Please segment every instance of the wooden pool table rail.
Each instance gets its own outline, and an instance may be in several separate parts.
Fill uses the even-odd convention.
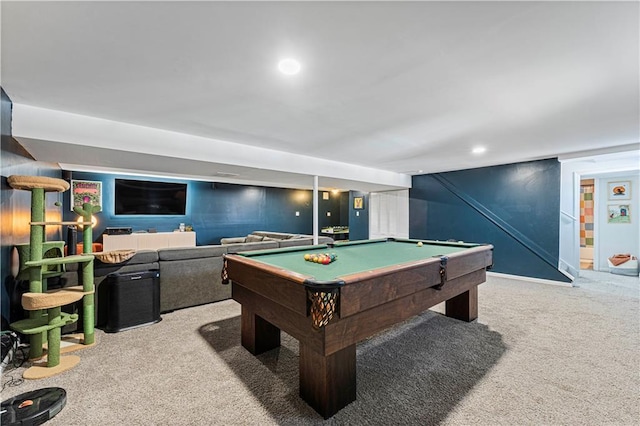
[[[335,280],[340,289],[337,317],[344,318],[361,311],[416,292],[422,289],[440,285],[440,255],[388,267],[374,269],[343,276]],[[313,277],[261,262],[257,262],[250,258],[239,255],[225,255],[227,274],[252,291],[285,307],[303,315],[308,315],[307,296],[304,284],[315,281]],[[464,251],[447,255],[446,271],[447,281],[442,289],[451,281],[465,274],[470,270],[485,269],[492,265],[492,246],[477,246]]]
[[[478,285],[486,280],[486,271],[492,264],[492,246],[478,246],[446,255],[446,283],[440,288],[442,255],[339,277],[345,284],[339,287],[338,313],[326,326],[315,329],[308,314],[308,290],[303,283],[311,277],[260,262],[251,261],[240,255],[229,255],[227,267],[232,284],[232,298],[241,304],[241,333],[242,345],[255,355],[277,348],[280,344],[280,329],[298,340],[300,349],[299,372],[300,396],[326,419],[356,399],[356,343],[416,315],[442,302],[446,302],[445,312],[447,316],[466,321],[472,321],[478,317]]]

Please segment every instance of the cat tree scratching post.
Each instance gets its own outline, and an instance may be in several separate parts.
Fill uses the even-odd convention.
[[[82,272],[82,279],[84,292],[92,292],[83,298],[83,321],[84,339],[83,344],[88,345],[95,343],[95,299],[93,291],[94,287],[93,276],[93,262],[84,265]],[[74,207],[74,212],[83,217],[83,254],[87,255],[92,253],[93,238],[92,233],[92,214],[101,211],[101,207],[93,205],[85,202],[82,208]]]
[[[11,188],[31,191],[31,210],[29,256],[22,264],[20,269],[27,269],[29,278],[29,292],[22,296],[22,307],[29,312],[29,318],[11,323],[10,327],[20,333],[30,336],[30,359],[35,360],[43,357],[44,333],[47,333],[47,361],[46,366],[35,365],[24,372],[24,378],[42,378],[57,374],[71,368],[79,362],[79,357],[63,357],[69,359],[63,362],[60,356],[61,326],[77,321],[78,315],[61,312],[61,307],[87,297],[93,300],[93,255],[85,254],[72,256],[44,257],[43,252],[46,225],[61,225],[70,224],[75,222],[45,222],[45,192],[63,192],[69,189],[69,184],[61,179],[37,176],[22,176],[12,175],[6,179]],[[46,278],[62,274],[62,265],[80,262],[83,270],[83,286],[52,290],[46,289]],[[93,320],[93,311],[90,316]]]

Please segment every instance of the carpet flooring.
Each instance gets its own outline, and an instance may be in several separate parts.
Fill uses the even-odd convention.
[[[240,305],[231,300],[166,313],[158,324],[111,334],[97,332],[98,345],[74,353],[82,357],[78,367],[52,378],[4,386],[2,400],[27,391],[52,386],[65,388],[68,400],[64,409],[47,424],[56,425],[497,425],[637,425],[640,418],[640,332],[638,292],[611,294],[586,288],[527,282],[491,275],[479,290],[479,320],[468,324],[442,316],[442,304],[361,343],[357,346],[357,400],[326,421],[298,397],[298,341],[283,333],[282,347],[254,358],[240,344]],[[3,384],[20,376],[23,368],[4,371]]]

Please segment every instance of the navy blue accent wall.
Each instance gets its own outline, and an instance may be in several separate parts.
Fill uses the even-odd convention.
[[[471,242],[494,244],[494,271],[504,273],[567,282],[571,281],[557,269],[559,257],[560,165],[556,159],[544,160],[426,175],[414,176],[410,193],[410,234],[412,238],[443,240],[453,239]]]
[[[197,237],[197,245],[218,244],[221,238],[227,237],[244,236],[255,230],[263,230],[307,234],[313,234],[313,215],[312,192],[308,190],[301,190],[170,179],[82,172],[71,172],[71,179],[102,181],[103,212],[97,214],[98,224],[94,230],[94,240],[99,241],[105,227],[132,227],[134,231],[146,231],[153,227],[159,232],[169,232],[177,229],[181,222],[192,225]],[[114,182],[116,178],[188,183],[186,215],[163,216],[141,215],[114,215]],[[319,200],[319,226],[340,225],[341,209],[340,197],[330,194],[329,200]],[[78,217],[70,211],[70,197],[66,193],[64,201],[65,220],[74,220]],[[331,212],[331,216],[326,215],[327,210]]]
[[[350,191],[349,196],[349,240],[365,240],[369,238],[369,194],[364,192]],[[359,210],[354,209],[354,197],[364,197],[364,208]]]
[[[348,226],[349,224],[350,215],[349,192],[342,192],[339,194],[340,212],[340,219],[338,225],[344,226]]]
[[[332,226],[345,225],[349,223],[342,220],[346,213],[348,217],[348,207],[346,203],[348,202],[347,193],[339,193],[335,194],[332,192],[326,192],[329,198],[326,201],[323,197],[324,192],[320,190],[318,203],[319,205],[319,216],[318,220],[319,224],[319,230],[325,227]],[[332,214],[329,216],[326,214],[328,213]]]
[[[7,94],[0,87],[1,105],[1,158],[2,168],[1,191],[1,230],[0,271],[2,279],[1,300],[2,330],[5,330],[5,321],[10,322],[22,318],[22,311],[19,298],[16,306],[11,306],[11,296],[14,292],[15,282],[11,274],[11,257],[14,244],[28,243],[30,228],[29,223],[31,215],[31,197],[29,191],[15,190],[8,185],[7,177],[11,175],[19,175],[42,176],[61,178],[61,171],[56,164],[35,161],[13,137],[11,132],[12,104]],[[61,201],[60,193],[47,193],[45,206],[48,220],[59,220],[62,216],[60,207],[55,206],[54,202]],[[60,226],[48,226],[46,236],[47,240],[61,240]],[[12,317],[11,308],[20,310]]]
[[[154,216],[144,215],[115,215],[115,201],[114,197],[115,185],[115,179],[131,179],[173,182],[185,182],[179,180],[169,179],[141,178],[137,176],[76,172],[65,172],[65,177],[70,179],[97,181],[102,182],[102,211],[95,215],[98,222],[93,232],[95,241],[100,241],[100,237],[106,227],[132,227],[134,231],[145,231],[153,227],[159,232],[168,232],[178,228],[180,222],[191,223],[191,215]],[[79,217],[71,211],[70,190],[64,193],[63,207],[65,221],[75,221]],[[187,212],[191,212],[190,205],[194,197],[189,197],[189,189],[187,195]],[[77,241],[82,241],[80,235]]]

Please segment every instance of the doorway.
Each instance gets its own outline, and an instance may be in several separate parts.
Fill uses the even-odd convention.
[[[638,166],[640,162],[640,144],[635,144],[628,149],[607,153],[603,152],[592,155],[570,155],[558,158],[561,163],[561,173],[559,269],[565,271],[573,277],[579,277],[582,271],[589,273],[593,271],[608,272],[607,258],[616,253],[640,253],[640,225],[637,219],[623,226],[610,224],[606,221],[608,205],[614,203],[608,197],[608,182],[624,180],[631,182],[631,188],[640,188],[640,172]],[[640,211],[640,191],[633,194],[630,201],[631,211]],[[589,188],[591,182],[585,182],[586,186],[582,187],[582,181],[593,180],[593,189]],[[583,216],[591,216],[591,211],[593,216],[591,220],[584,220]],[[589,199],[583,204],[583,197]],[[582,210],[591,207],[592,211]],[[586,225],[592,220],[593,225]],[[586,260],[583,265],[582,258]],[[591,195],[586,195],[591,190]]]
[[[582,179],[580,182],[580,270],[593,270],[594,260],[594,210],[595,188],[595,183],[594,179]]]

